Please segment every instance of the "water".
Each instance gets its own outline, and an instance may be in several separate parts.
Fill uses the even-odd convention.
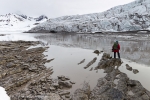
[[[19,33],[21,34],[15,33],[17,34],[12,34],[0,37],[0,40],[10,41],[17,40],[28,40],[33,41],[40,40],[46,43],[48,43],[50,48],[44,54],[48,55],[48,59],[50,59],[54,58],[55,59],[51,62],[46,64],[47,67],[53,67],[54,71],[52,77],[56,78],[57,76],[62,75],[69,76],[72,81],[76,82],[76,83],[71,90],[72,93],[76,88],[81,88],[84,81],[89,82],[92,88],[97,85],[97,80],[102,77],[106,75],[103,71],[104,70],[98,70],[98,74],[94,69],[93,71],[89,71],[92,67],[95,68],[101,58],[102,54],[98,55],[94,54],[93,51],[97,49],[102,50],[113,55],[111,51],[111,47],[114,41],[118,40],[121,46],[121,51],[120,51],[122,59],[124,63],[123,64],[119,69],[123,72],[127,74],[131,79],[139,80],[146,89],[150,90],[149,84],[150,84],[149,76],[150,70],[150,65],[149,67],[150,61],[150,53],[149,55],[150,46],[149,35],[145,34],[141,35],[134,35],[130,34],[130,35],[125,34],[121,35],[116,35],[92,34],[27,34]],[[127,70],[126,69],[125,64],[128,64],[135,69],[136,69],[140,70],[138,74],[132,74],[134,73]],[[84,67],[95,57],[97,57],[97,61],[91,66],[87,69],[82,68]],[[85,58],[85,62],[79,66],[78,63]]]

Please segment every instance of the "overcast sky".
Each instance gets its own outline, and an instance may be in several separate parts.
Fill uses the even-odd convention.
[[[26,14],[26,15],[35,17],[38,16],[42,14],[46,15],[50,18],[53,18],[68,15],[84,14],[93,13],[97,13],[110,9],[110,8],[118,5],[122,5],[136,0],[0,0],[0,14],[15,13],[19,13]]]

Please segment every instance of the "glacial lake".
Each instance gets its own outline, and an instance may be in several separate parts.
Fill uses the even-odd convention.
[[[127,74],[130,79],[136,80],[140,81],[143,86],[150,91],[150,85],[149,87],[150,82],[149,78],[150,68],[150,35],[146,34],[93,34],[73,34],[75,33],[70,34],[66,33],[60,34],[50,34],[36,33],[38,34],[33,33],[29,34],[30,33],[10,33],[6,34],[5,36],[0,36],[0,41],[15,41],[19,40],[32,41],[42,41],[49,46],[49,49],[43,54],[48,55],[47,58],[50,59],[55,58],[52,62],[45,64],[48,67],[52,67],[54,72],[52,75],[53,79],[60,75],[64,75],[70,77],[71,81],[73,81],[77,84],[74,84],[72,89],[69,91],[74,92],[76,88],[82,88],[84,81],[89,82],[92,90],[96,85],[98,79],[105,76],[104,70],[98,70],[98,72],[95,71],[97,70],[89,71],[92,67],[95,68],[98,64],[103,54],[102,52],[100,55],[93,54],[94,50],[102,50],[107,53],[111,54],[113,57],[113,53],[111,51],[112,46],[115,40],[118,40],[121,46],[121,48],[120,52],[122,61],[124,62],[120,68],[119,66],[119,70]],[[138,69],[140,73],[136,74],[135,74],[131,71],[126,70],[126,68],[125,64],[129,64],[133,69]],[[88,68],[86,69],[82,68],[85,67],[94,57],[98,57],[95,63]],[[79,65],[78,64],[82,59],[86,59],[84,63]]]

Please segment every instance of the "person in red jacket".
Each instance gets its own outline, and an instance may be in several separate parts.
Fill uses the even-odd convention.
[[[118,58],[120,58],[120,52],[119,54],[120,46],[118,42],[119,41],[117,41],[113,43],[115,44],[112,46],[112,52],[114,52],[114,58],[116,58],[116,51],[118,55]]]

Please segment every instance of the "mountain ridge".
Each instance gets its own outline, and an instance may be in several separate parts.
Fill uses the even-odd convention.
[[[18,31],[16,30],[22,31],[26,31],[33,27],[34,27],[38,24],[47,20],[48,18],[47,16],[43,15],[40,16],[35,18],[33,17],[28,16],[26,15],[20,14],[8,13],[10,14],[0,15],[0,31]]]

